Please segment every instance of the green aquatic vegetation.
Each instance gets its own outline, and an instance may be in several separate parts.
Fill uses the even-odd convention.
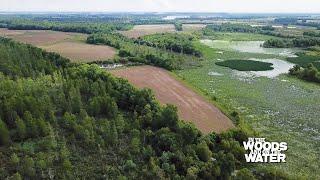
[[[288,61],[292,63],[296,64],[303,67],[307,67],[310,63],[314,65],[316,68],[320,70],[320,56],[307,55],[302,53],[300,53],[298,57],[291,58],[287,58],[287,62]]]
[[[178,76],[191,85],[203,92],[209,97],[215,97],[215,103],[222,107],[229,112],[236,110],[242,118],[264,137],[274,141],[284,141],[288,143],[287,159],[287,163],[277,164],[271,164],[276,168],[295,176],[298,179],[302,177],[306,179],[319,179],[320,175],[317,171],[320,167],[319,157],[320,147],[320,126],[319,122],[320,100],[320,90],[319,85],[303,81],[294,77],[286,75],[280,75],[274,78],[258,77],[241,77],[236,72],[231,69],[222,67],[215,64],[218,62],[237,59],[262,59],[275,58],[285,60],[286,58],[282,56],[271,54],[240,52],[228,49],[211,48],[199,42],[195,42],[196,47],[203,52],[204,60],[198,68],[180,70],[174,71]],[[221,76],[211,76],[207,74],[213,71],[224,75]]]
[[[250,40],[244,41],[235,41],[217,40],[213,40],[207,39],[205,40],[201,40],[201,44],[202,43],[215,49],[228,50],[243,52],[253,53],[268,54],[272,54],[280,56],[291,57],[295,57],[295,52],[299,51],[298,49],[280,48],[266,48],[262,47],[264,41],[256,41],[258,40],[252,41],[248,41]]]
[[[205,45],[202,42],[198,41],[199,42],[194,42],[194,46],[200,51],[201,51],[204,59],[211,59],[209,60],[216,59],[224,59],[222,60],[231,59],[248,59],[253,57],[256,58],[264,59],[273,58],[278,58],[283,59],[283,57],[278,55],[279,54],[266,54],[260,53],[244,52],[232,50],[231,48],[221,47],[223,46],[217,47],[213,47]]]
[[[274,64],[270,63],[262,62],[258,61],[248,60],[225,60],[227,61],[217,62],[216,63],[217,65],[232,68],[230,69],[235,69],[241,71],[264,71],[271,70],[275,69],[271,66]]]
[[[219,32],[213,32],[215,33],[211,36],[208,36],[208,38],[213,39],[219,40],[234,41],[262,41],[267,40],[271,38],[275,38],[275,37],[267,35],[258,34],[244,33],[237,33]]]

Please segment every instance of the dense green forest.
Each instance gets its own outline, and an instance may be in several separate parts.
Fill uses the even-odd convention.
[[[120,179],[200,179],[227,179],[234,175],[236,179],[264,179],[277,178],[287,179],[286,175],[271,169],[264,169],[258,168],[253,171],[247,169],[241,144],[250,135],[248,131],[237,128],[221,134],[212,133],[208,135],[202,135],[192,124],[184,123],[178,119],[177,110],[173,105],[160,106],[154,97],[150,90],[137,90],[125,80],[114,77],[95,65],[81,64],[73,64],[56,54],[44,52],[40,49],[1,38],[0,43],[1,48],[0,55],[1,60],[0,71],[0,179]]]
[[[201,56],[201,52],[195,48],[192,41],[196,40],[197,38],[196,36],[188,34],[176,33],[163,33],[161,34],[156,34],[144,36],[143,37],[138,39],[136,42],[137,43],[162,49],[166,49],[175,52],[179,53],[183,53],[196,56],[199,57]]]
[[[117,33],[107,33],[103,34],[99,33],[90,35],[87,39],[87,43],[92,44],[103,44],[114,47],[119,49],[119,55],[121,58],[125,58],[129,61],[143,63],[157,66],[162,67],[169,70],[179,69],[190,66],[197,66],[200,59],[195,57],[186,55],[179,53],[175,53],[157,48],[150,47],[146,45],[142,45],[144,41],[135,41]]]
[[[319,56],[307,55],[304,53],[300,53],[299,52],[298,57],[293,58],[289,58],[287,59],[288,61],[293,63],[297,65],[291,69],[290,68],[289,74],[308,81],[320,83],[320,58]]]
[[[288,34],[284,34],[280,32],[275,31],[275,30],[276,29],[271,26],[259,26],[255,27],[247,24],[238,24],[228,23],[224,23],[219,25],[217,24],[211,25],[207,25],[206,28],[203,29],[203,34],[206,36],[210,36],[215,35],[215,32],[229,32],[248,33],[252,33],[268,35],[283,38],[295,38],[296,36]]]
[[[320,37],[320,32],[318,31],[307,31],[302,34],[305,36],[318,37]]]
[[[269,39],[263,43],[263,47],[268,48],[280,48],[293,47],[293,42],[291,40],[285,39],[281,40],[283,39]]]
[[[291,69],[289,70],[289,74],[305,80],[308,81],[313,82],[320,83],[320,70],[315,67],[312,63],[311,63],[306,66],[307,67],[302,67],[298,65],[296,65]]]
[[[251,33],[260,33],[264,31],[273,31],[274,29],[273,27],[269,26],[254,27],[246,24],[238,24],[226,23],[222,23],[224,24],[216,25],[217,24],[211,25],[207,25],[205,29],[204,28],[204,33],[210,33],[210,30],[220,32],[234,32]]]
[[[275,18],[274,21],[276,23],[286,25],[292,25],[307,26],[320,28],[320,24],[315,22],[307,22],[308,19],[304,18],[292,17],[283,17],[279,18]],[[308,18],[311,20],[312,20],[312,18]]]
[[[273,38],[268,40],[264,42],[263,47],[268,48],[289,48],[294,47],[305,48],[315,46],[319,46],[320,44],[320,39],[317,32],[305,32],[304,31],[303,36],[289,35],[274,31],[274,28],[270,26],[253,27],[249,25],[243,24],[239,24],[223,23],[225,24],[217,25],[209,25],[203,30],[203,34],[206,36],[210,36],[215,35],[215,32],[234,32],[251,33],[255,33],[273,36],[277,37],[278,38]]]
[[[307,48],[313,46],[319,46],[320,44],[320,38],[310,37],[297,37],[299,38],[289,39],[270,39],[264,42],[263,47],[270,48],[287,48],[294,47]]]
[[[110,32],[116,30],[128,30],[132,28],[134,26],[124,23],[103,23],[79,22],[75,22],[69,23],[71,22],[49,21],[35,21],[23,19],[5,20],[1,20],[0,18],[0,23],[2,24],[0,27],[5,27],[12,30],[50,30],[57,31],[70,32],[74,32],[90,34],[99,32],[103,32],[105,33]]]

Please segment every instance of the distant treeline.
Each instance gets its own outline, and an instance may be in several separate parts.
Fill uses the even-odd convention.
[[[268,35],[278,37],[289,38],[293,38],[296,36],[289,35],[285,35],[281,33],[274,31],[276,29],[271,26],[260,26],[254,27],[247,24],[240,24],[228,23],[224,23],[219,25],[218,24],[214,25],[207,25],[206,28],[203,29],[203,34],[207,36],[211,36],[215,34],[215,32],[229,32],[248,33],[254,33]]]
[[[162,67],[169,70],[180,69],[186,66],[193,66],[198,65],[199,59],[192,56],[189,56],[178,53],[174,53],[170,52],[157,48],[150,47],[145,45],[140,45],[138,41],[135,41],[117,33],[111,33],[103,34],[94,34],[90,35],[87,39],[87,43],[92,44],[102,44],[114,47],[119,49],[119,56],[133,62],[138,62],[157,66]]]
[[[306,36],[316,37],[320,37],[320,32],[318,31],[306,31],[308,32],[304,32],[303,35]]]
[[[134,25],[139,24],[165,24],[170,23],[171,25],[174,21],[163,20],[157,15],[150,13],[139,14],[115,13],[108,14],[100,13],[95,14],[93,13],[77,13],[67,14],[51,13],[49,14],[11,14],[13,15],[5,14],[0,14],[0,20],[10,20],[8,21],[17,20],[25,20],[39,22],[50,22],[73,23],[97,23],[120,24],[130,24]]]
[[[206,35],[210,36],[212,33],[217,32],[233,32],[250,33],[259,33],[263,34],[275,30],[272,26],[260,26],[254,27],[247,24],[238,24],[228,23],[224,23],[222,24],[218,24],[208,25],[204,28],[203,32],[205,36]]]
[[[145,45],[158,48],[163,49],[169,50],[173,52],[182,53],[192,55],[199,57],[201,56],[201,52],[194,47],[193,42],[198,37],[191,35],[187,34],[175,33],[161,33],[163,34],[158,34],[143,36],[143,37],[136,40],[135,41],[136,43]]]
[[[111,32],[117,30],[128,30],[132,28],[132,25],[127,24],[123,23],[92,23],[88,22],[84,23],[75,22],[69,23],[71,22],[52,22],[40,21],[42,22],[37,21],[25,20],[20,19],[18,20],[14,20],[10,21],[6,20],[0,21],[0,22],[4,28],[5,27],[11,30],[51,30],[55,31],[72,32],[84,33],[89,34],[101,32]]]
[[[319,46],[320,44],[320,38],[302,37],[296,37],[298,38],[290,39],[270,39],[264,42],[263,47],[270,48],[283,48],[298,47],[305,48],[313,46]]]
[[[306,26],[315,27],[319,29],[320,27],[320,23],[312,22],[307,22],[307,19],[304,19],[292,17],[287,17],[283,18],[277,18],[273,21],[276,23],[284,25],[295,25]]]
[[[204,30],[204,34],[206,35],[210,35],[210,30],[220,32],[234,32],[251,33],[261,33],[265,31],[272,31],[275,29],[271,26],[261,26],[255,27],[245,24],[240,24],[226,23],[222,23],[224,24],[216,25],[207,25],[205,29]]]

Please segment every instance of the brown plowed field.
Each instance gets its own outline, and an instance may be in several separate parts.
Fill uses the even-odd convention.
[[[94,45],[86,44],[85,41],[87,37],[87,34],[75,33],[63,32],[40,30],[11,30],[0,28],[0,36],[8,37],[20,42],[31,44],[51,52],[55,52],[60,54],[63,56],[68,58],[73,61],[78,62],[87,62],[99,60],[107,60],[113,58],[117,51],[114,48],[106,46]]]
[[[0,28],[0,36],[11,38],[20,42],[22,42],[34,45],[48,45],[56,43],[67,40],[71,40],[75,37],[81,38],[82,39],[86,39],[87,35],[78,33],[61,32],[44,30],[11,30]]]
[[[197,31],[202,29],[207,25],[203,24],[183,24],[183,31]]]
[[[176,32],[175,28],[173,24],[161,24],[157,25],[137,25],[133,27],[134,28],[128,31],[121,31],[120,33],[130,38],[136,38],[147,35],[159,33],[174,32]]]
[[[92,45],[79,42],[60,42],[62,43],[57,43],[52,45],[44,46],[39,46],[42,48],[50,52],[54,52],[58,53],[63,56],[77,61],[78,62],[87,62],[91,60],[106,60],[110,59],[116,54],[116,50],[113,48],[108,46],[102,45]]]
[[[189,122],[193,122],[203,133],[209,133],[213,131],[219,133],[228,129],[234,127],[234,126],[230,119],[221,112],[220,110],[210,103],[203,97],[199,95],[174,78],[165,70],[160,68],[149,66],[138,66],[134,67],[114,70],[110,72],[118,77],[122,77],[129,80],[131,83],[140,88],[149,88],[153,90],[157,99],[163,104],[172,104],[178,107],[178,111],[179,117],[184,120]]]

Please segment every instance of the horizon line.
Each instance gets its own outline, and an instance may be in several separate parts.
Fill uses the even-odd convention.
[[[198,11],[50,11],[52,10],[44,11],[30,11],[26,10],[22,11],[14,11],[0,10],[0,13],[163,13],[161,14],[170,13],[192,13],[199,14],[203,13],[208,14],[305,14],[316,15],[320,15],[320,12],[236,12],[238,11],[232,12],[218,12]]]

